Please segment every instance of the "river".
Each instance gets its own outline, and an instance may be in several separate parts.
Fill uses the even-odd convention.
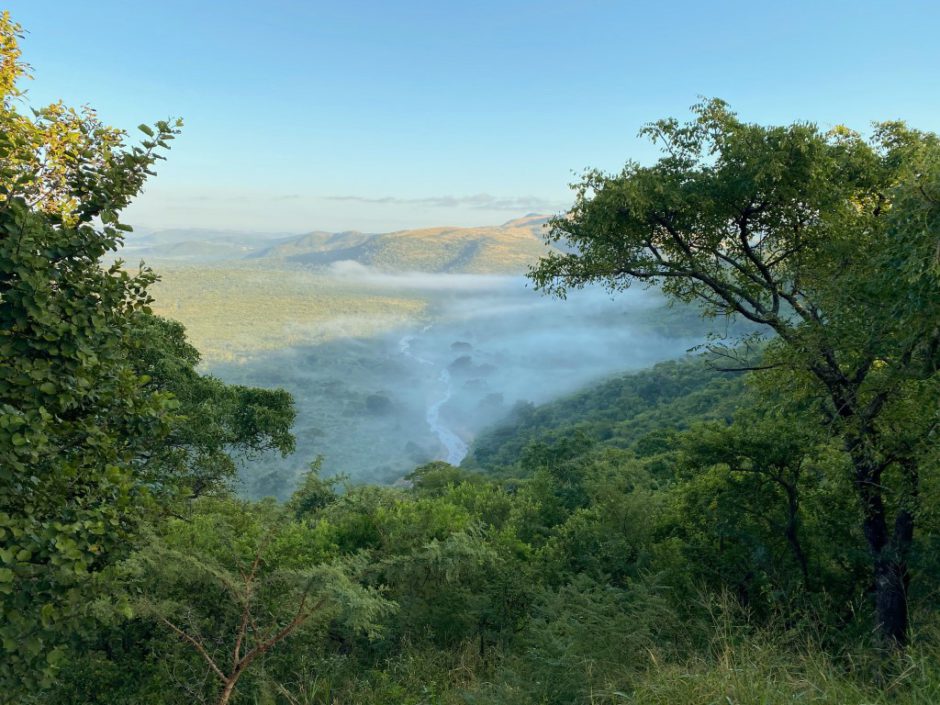
[[[429,427],[445,449],[445,457],[440,458],[452,465],[459,465],[468,453],[468,445],[452,430],[443,423],[440,413],[442,406],[453,396],[453,385],[450,373],[446,367],[439,367],[434,361],[418,355],[412,351],[412,343],[418,334],[409,334],[399,339],[399,350],[403,355],[432,370],[439,369],[437,377],[439,392],[427,407],[425,418]],[[420,332],[425,334],[432,326],[427,325]]]

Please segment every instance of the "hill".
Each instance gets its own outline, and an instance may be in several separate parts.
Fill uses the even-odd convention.
[[[143,258],[148,261],[208,263],[243,259],[268,247],[273,243],[297,237],[289,233],[267,233],[189,228],[165,229],[156,231],[136,227],[129,235],[118,256],[130,261]]]
[[[166,231],[150,232],[130,238],[121,256],[132,259],[143,257],[146,261],[215,263],[240,261],[255,266],[281,268],[292,265],[307,268],[324,268],[341,261],[352,261],[388,272],[408,272],[502,274],[521,274],[547,251],[542,232],[548,217],[531,214],[496,226],[468,227],[447,226],[380,233],[314,231],[299,235],[292,235],[219,231]]]
[[[386,271],[414,271],[444,273],[460,272],[475,273],[521,273],[547,251],[541,234],[547,217],[531,215],[498,226],[482,227],[438,227],[378,234],[366,234],[354,231],[338,233],[312,232],[290,240],[279,242],[248,257],[257,259],[309,266],[326,266],[339,261],[354,261]]]

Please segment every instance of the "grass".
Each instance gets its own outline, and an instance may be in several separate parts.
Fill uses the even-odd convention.
[[[627,703],[641,705],[790,705],[797,703],[810,703],[816,705],[886,705],[894,703],[908,705],[930,705],[940,702],[940,674],[937,667],[937,653],[909,654],[888,665],[883,680],[847,655],[838,660],[811,645],[795,650],[783,649],[771,639],[760,637],[734,646],[728,645],[718,653],[708,656],[698,656],[682,663],[653,663],[628,691],[611,693],[612,697],[593,702]]]
[[[300,270],[256,269],[245,267],[168,267],[160,266],[161,281],[152,288],[154,312],[180,321],[186,326],[189,339],[202,354],[206,362],[243,361],[263,352],[299,345],[316,344],[344,337],[368,336],[396,328],[421,318],[428,303],[416,296],[357,290],[325,275]]]
[[[722,598],[704,598],[700,618],[687,625],[690,641],[685,644],[674,643],[667,634],[656,634],[657,612],[634,614],[639,632],[647,632],[636,639],[626,632],[595,636],[616,642],[620,656],[612,661],[569,653],[576,661],[548,671],[542,667],[547,653],[531,642],[527,648],[508,644],[488,650],[486,659],[481,658],[476,643],[471,640],[445,650],[427,644],[402,643],[393,656],[372,668],[356,667],[354,660],[329,673],[329,694],[317,693],[301,677],[295,685],[312,697],[301,701],[306,705],[384,705],[394,703],[417,705],[933,705],[940,703],[940,655],[935,628],[929,626],[906,651],[885,653],[864,642],[845,644],[840,648],[823,649],[813,627],[785,629],[773,620],[759,627],[748,624],[748,616]]]
[[[649,652],[647,669],[618,684],[616,674],[591,673],[593,683],[582,683],[582,694],[564,705],[786,705],[936,705],[940,700],[940,673],[936,653],[912,653],[898,659],[893,674],[880,684],[873,681],[869,670],[852,665],[850,657],[839,660],[808,644],[799,650],[779,649],[773,638],[762,634],[710,655],[697,655],[680,662],[664,662]],[[340,664],[334,672],[300,673],[290,684],[274,686],[289,704],[317,705],[563,705],[557,697],[534,694],[540,689],[525,669],[524,658],[491,656],[488,663],[479,658],[475,645],[469,642],[451,651],[403,645],[399,653],[375,670],[356,668],[354,663]]]

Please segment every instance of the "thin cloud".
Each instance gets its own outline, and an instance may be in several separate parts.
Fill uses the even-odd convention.
[[[171,199],[177,202],[212,203],[243,203],[247,200],[274,201],[285,201],[298,200],[302,198],[301,194],[296,193],[251,195],[240,193],[219,193],[215,194],[197,193],[196,194],[176,195],[171,196]]]
[[[390,196],[380,197],[367,197],[351,195],[329,196],[325,200],[368,204],[414,206],[441,208],[468,208],[482,210],[495,210],[540,212],[553,211],[565,208],[566,204],[533,196],[511,197],[495,196],[490,194],[482,193],[468,196],[453,196],[447,195],[416,198],[402,198]]]

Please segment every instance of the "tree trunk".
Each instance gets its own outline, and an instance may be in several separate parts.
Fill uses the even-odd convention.
[[[908,617],[907,590],[910,578],[906,561],[909,550],[913,541],[914,517],[910,510],[902,508],[898,512],[892,537],[887,552],[887,558],[880,567],[876,566],[876,605],[879,622],[884,635],[892,639],[897,645],[904,645],[907,641]]]
[[[788,514],[785,535],[801,571],[804,590],[810,590],[811,584],[809,562],[800,540],[799,531],[799,500],[796,484],[781,482],[787,495],[788,505]]]
[[[238,678],[238,674],[225,681],[223,689],[217,702],[217,705],[227,705],[233,693]]]
[[[888,646],[901,647],[907,644],[908,613],[907,606],[907,568],[904,562],[888,557],[875,560],[875,591],[876,615],[880,634]]]
[[[859,493],[863,511],[863,530],[872,560],[874,584],[875,615],[878,631],[886,646],[894,648],[906,645],[908,626],[907,588],[909,580],[906,558],[913,539],[914,517],[908,509],[900,509],[895,520],[894,531],[889,534],[887,516],[881,485],[881,466],[869,458],[853,454],[856,473],[855,485]]]

